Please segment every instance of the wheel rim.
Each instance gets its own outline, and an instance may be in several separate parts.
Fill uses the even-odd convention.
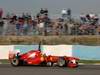
[[[12,59],[11,63],[16,66],[20,63],[19,62],[18,59],[14,58],[15,59]]]

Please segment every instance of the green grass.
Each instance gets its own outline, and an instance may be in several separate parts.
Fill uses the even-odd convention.
[[[79,60],[79,63],[90,64],[100,63],[100,60]]]
[[[1,59],[3,60],[0,60],[0,62],[4,64],[9,63],[9,60],[5,59]]]

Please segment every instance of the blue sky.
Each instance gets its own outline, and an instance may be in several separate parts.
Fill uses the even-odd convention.
[[[64,8],[68,9],[66,8],[70,8],[74,11],[72,12],[77,14],[78,13],[92,11],[99,13],[100,11],[100,0],[0,0],[0,7],[4,8],[5,13],[6,12],[10,11],[8,12],[13,12],[20,13],[24,11],[28,11],[29,13],[29,11],[33,13],[34,11],[34,13],[38,12],[38,11],[42,6],[44,8],[48,8],[51,13],[56,13],[54,14],[61,12],[59,11]]]

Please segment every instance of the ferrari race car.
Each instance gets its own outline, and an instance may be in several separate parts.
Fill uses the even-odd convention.
[[[32,50],[26,53],[21,54],[20,52],[15,52],[17,53],[11,52],[9,54],[9,60],[12,66],[19,66],[27,64],[30,65],[39,65],[43,66],[41,65],[46,66],[53,66],[55,64],[60,67],[66,66],[67,67],[74,68],[78,67],[78,61],[79,59],[74,57],[60,56],[53,56],[51,55],[47,56],[47,55],[42,53],[41,50]]]

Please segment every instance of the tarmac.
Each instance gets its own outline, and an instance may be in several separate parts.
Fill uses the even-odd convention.
[[[74,68],[62,67],[48,67],[34,66],[24,66],[14,67],[9,64],[0,64],[0,75],[100,75],[100,65],[79,65],[79,67],[78,68]]]

